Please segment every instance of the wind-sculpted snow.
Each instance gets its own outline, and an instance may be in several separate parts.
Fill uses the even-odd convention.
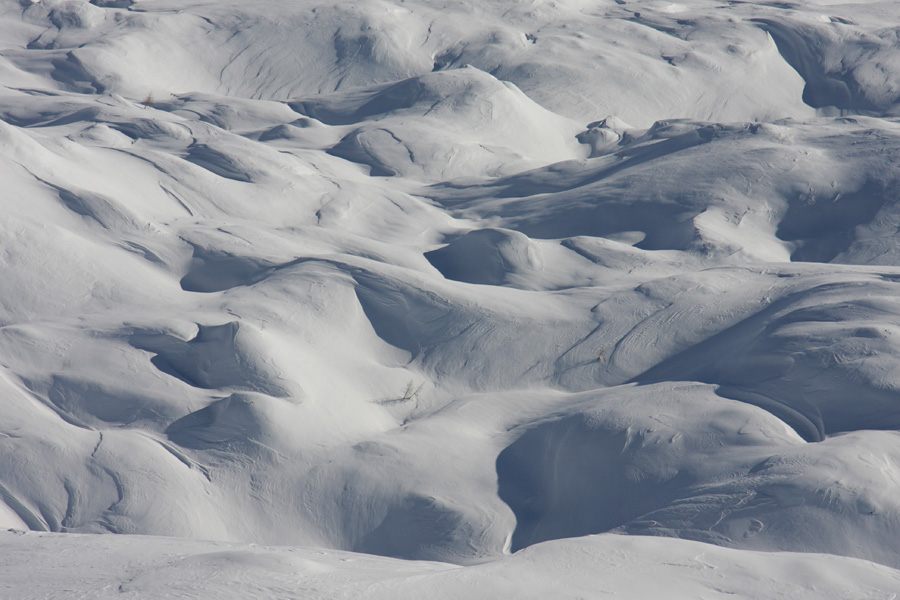
[[[183,2],[179,0],[0,0],[0,106],[0,525],[47,534],[5,535],[6,564],[33,575],[32,595],[17,574],[0,576],[15,597],[48,597],[36,574],[58,551],[82,593],[110,584],[125,594],[159,596],[165,579],[188,597],[202,597],[195,583],[226,571],[241,573],[221,597],[498,597],[579,597],[607,593],[630,597],[889,597],[899,589],[900,481],[900,123],[897,119],[900,10],[889,3],[655,1],[459,2]],[[115,554],[96,580],[78,565]],[[138,534],[161,537],[55,536],[49,533]],[[265,550],[242,543],[317,547]]]

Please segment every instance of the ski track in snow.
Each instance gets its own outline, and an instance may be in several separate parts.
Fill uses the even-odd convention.
[[[0,0],[0,407],[0,525],[4,526],[3,598],[128,597],[583,597],[895,598],[900,589],[900,258],[900,9],[888,2],[653,0],[524,2],[364,1],[356,3],[150,0]]]

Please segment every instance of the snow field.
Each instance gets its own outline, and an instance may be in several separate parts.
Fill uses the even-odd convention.
[[[897,10],[890,3],[616,2],[237,2],[12,0],[0,2],[0,282],[0,526],[22,532],[0,535],[10,573],[0,578],[13,598],[177,594],[183,597],[497,597],[858,597],[889,598],[900,589],[898,478],[898,231]]]

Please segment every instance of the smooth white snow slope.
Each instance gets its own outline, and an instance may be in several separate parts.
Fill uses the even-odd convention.
[[[550,542],[487,563],[464,567],[432,562],[400,560],[338,551],[194,541],[140,536],[97,536],[20,533],[0,533],[0,564],[9,573],[0,584],[5,598],[37,599],[224,598],[283,600],[302,598],[414,599],[433,598],[438,600],[516,598],[530,599],[635,598],[665,598],[674,600],[717,599],[758,599],[843,600],[848,598],[891,599],[900,583],[898,572],[866,561],[823,555],[737,551],[684,540],[603,535]],[[32,577],[35,562],[45,566],[39,577]]]
[[[3,598],[90,597],[354,597],[895,598],[900,592],[900,311],[900,5],[890,2],[655,0],[265,2],[261,0],[0,0],[0,512]]]

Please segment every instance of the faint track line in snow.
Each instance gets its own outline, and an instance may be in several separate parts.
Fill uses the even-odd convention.
[[[91,453],[90,458],[93,459],[96,457],[96,453],[97,453],[103,440],[103,433],[99,431],[98,430],[99,438],[97,442],[97,443]]]
[[[61,528],[65,529],[72,526],[72,522],[76,513],[78,502],[78,492],[69,480],[64,481],[64,487],[67,497],[67,502],[65,514],[61,522]]]
[[[13,512],[33,531],[50,531],[50,527],[38,517],[13,495],[4,485],[0,484],[0,497]]]
[[[200,471],[207,481],[211,481],[211,475],[208,467],[194,461],[193,461],[184,454],[176,449],[171,445],[156,439],[148,435],[147,437],[161,446],[165,450],[186,466],[191,469],[195,468]]]
[[[114,511],[119,504],[125,499],[125,488],[119,475],[111,469],[107,467],[103,467],[103,471],[110,477],[115,487],[117,495],[117,500],[107,507],[106,512]]]

